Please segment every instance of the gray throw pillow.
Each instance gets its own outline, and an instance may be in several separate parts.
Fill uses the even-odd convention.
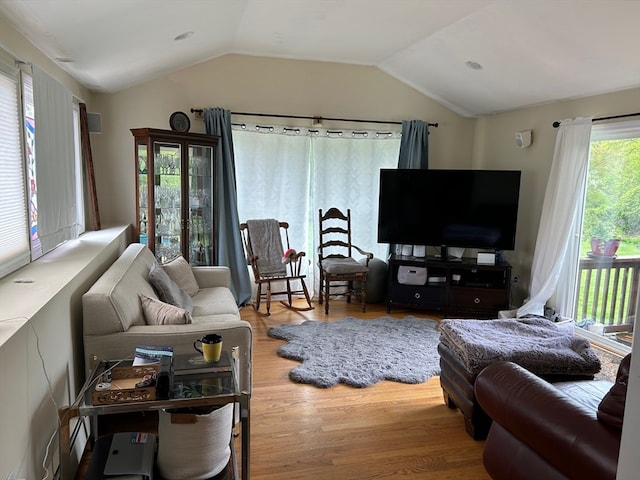
[[[170,262],[162,265],[162,268],[177,285],[186,293],[190,296],[196,295],[199,291],[199,286],[189,263],[181,256],[179,256]]]
[[[173,325],[188,324],[192,323],[190,314],[185,310],[180,308],[140,294],[140,299],[145,321],[149,325]]]
[[[178,307],[183,309],[191,314],[193,311],[193,304],[190,296],[185,293],[169,276],[162,267],[155,263],[151,267],[150,271],[148,275],[148,279],[155,291],[161,301]]]

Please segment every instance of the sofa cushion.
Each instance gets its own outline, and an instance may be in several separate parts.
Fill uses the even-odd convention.
[[[145,325],[142,309],[138,294],[143,294],[152,298],[158,298],[148,279],[149,270],[156,261],[152,252],[142,244],[131,244],[83,296],[83,331],[85,335],[102,335],[126,331],[133,325]]]
[[[618,430],[622,430],[623,421],[628,381],[628,375],[620,375],[615,383],[603,398],[598,407],[597,416],[599,421],[609,426]]]
[[[232,314],[239,317],[239,311],[235,302],[235,298],[229,289],[225,287],[213,287],[201,290],[198,294],[193,297],[193,304],[194,306],[192,314],[194,318],[210,315],[221,314]]]
[[[145,320],[148,325],[179,325],[192,323],[191,316],[186,310],[140,294],[140,299]]]
[[[149,281],[156,292],[160,300],[188,311],[191,314],[193,310],[193,304],[191,298],[172,280],[164,269],[155,262],[150,269],[148,277]]]
[[[193,296],[197,294],[200,288],[189,263],[181,256],[179,256],[170,262],[162,265],[163,269],[169,276],[184,292],[190,296]]]

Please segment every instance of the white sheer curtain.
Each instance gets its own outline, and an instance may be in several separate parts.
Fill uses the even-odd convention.
[[[342,135],[321,129],[291,128],[278,126],[266,127],[243,124],[243,128],[235,125],[233,134],[238,186],[238,214],[241,222],[254,218],[274,218],[289,222],[292,248],[307,252],[307,283],[311,291],[315,289],[318,210],[336,207],[345,210],[351,208],[354,243],[365,250],[372,251],[376,257],[385,259],[388,245],[377,243],[377,225],[379,168],[396,168],[400,142],[399,132],[343,131]]]
[[[555,291],[565,258],[575,219],[580,206],[586,180],[592,123],[592,118],[580,118],[573,120],[562,120],[557,133],[553,162],[546,190],[533,260],[529,299],[517,310],[517,317],[528,314],[543,315],[545,304]]]
[[[556,294],[556,309],[559,314],[571,318],[575,318],[575,312],[577,289],[577,276],[579,264],[580,246],[582,236],[583,212],[586,190],[586,181],[585,190],[578,197],[580,201],[578,205],[578,210],[569,240],[567,251]],[[591,132],[590,143],[600,141],[640,138],[640,120],[631,120],[597,124],[593,125]],[[585,171],[585,181],[588,175]]]
[[[396,168],[399,149],[399,139],[386,137],[384,139],[319,137],[312,139],[312,201],[311,208],[314,213],[314,242],[319,235],[317,217],[319,208],[325,211],[332,207],[336,207],[345,212],[351,208],[353,240],[354,244],[367,251],[373,252],[375,257],[385,259],[388,248],[388,244],[377,244],[379,174],[380,168]]]
[[[44,254],[66,240],[77,238],[80,229],[76,199],[76,180],[73,117],[73,98],[71,92],[40,69],[33,67],[33,86],[35,121],[36,157],[38,208],[38,234]]]

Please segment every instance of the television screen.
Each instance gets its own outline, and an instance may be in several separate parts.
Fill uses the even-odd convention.
[[[387,243],[503,250],[514,250],[515,241],[521,172],[509,170],[457,170],[381,169],[380,176],[378,239],[379,243]]]

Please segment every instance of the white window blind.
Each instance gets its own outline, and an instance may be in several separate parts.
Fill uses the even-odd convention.
[[[30,256],[26,203],[24,168],[21,146],[18,79],[18,70],[0,61],[0,219],[0,277],[4,276],[29,262]]]

